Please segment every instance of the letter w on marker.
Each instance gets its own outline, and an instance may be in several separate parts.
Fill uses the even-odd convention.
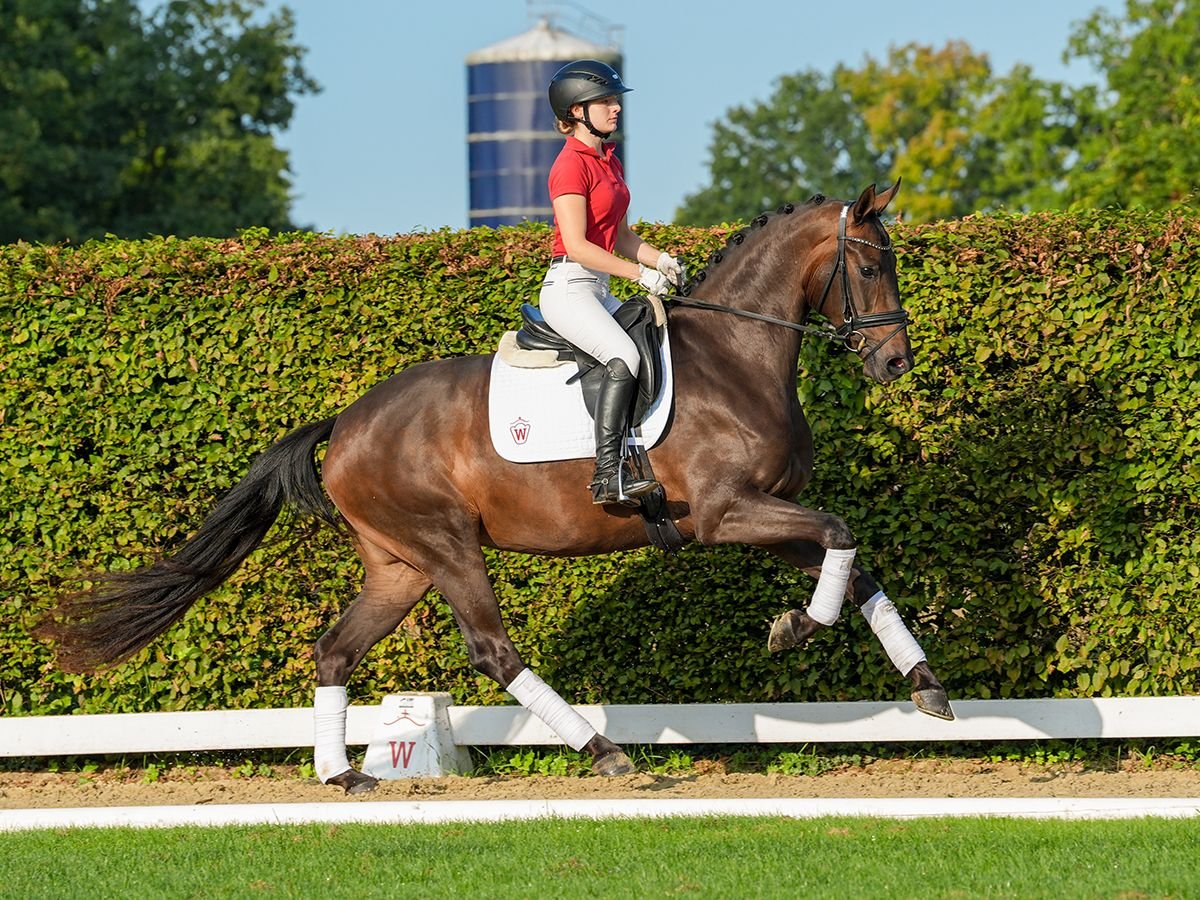
[[[400,767],[408,768],[410,764],[412,755],[415,745],[415,741],[389,741],[393,768]]]

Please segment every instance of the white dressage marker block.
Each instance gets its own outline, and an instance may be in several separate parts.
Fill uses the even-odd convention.
[[[376,728],[366,753],[363,770],[367,774],[383,780],[393,780],[412,777],[439,777],[444,775],[466,773],[471,769],[468,750],[454,744],[448,711],[451,699],[447,692],[386,695],[381,702]]]

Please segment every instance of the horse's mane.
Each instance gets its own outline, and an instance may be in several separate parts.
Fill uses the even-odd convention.
[[[749,225],[733,233],[722,248],[711,254],[705,267],[687,280],[680,292],[685,296],[690,295],[691,291],[705,281],[710,275],[714,267],[719,264],[732,252],[742,245],[751,235],[764,228],[774,217],[790,215],[798,208],[793,203],[784,203],[774,213],[764,212],[753,219]],[[803,205],[807,207],[815,207],[824,204],[827,198],[823,195],[818,193],[809,198]]]

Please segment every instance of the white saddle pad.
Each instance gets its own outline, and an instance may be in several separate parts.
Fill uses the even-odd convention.
[[[492,443],[498,454],[508,461],[527,463],[593,457],[595,453],[594,425],[586,409],[580,383],[566,384],[579,369],[573,361],[549,368],[521,368],[509,365],[496,354],[492,363],[489,402],[489,424]],[[661,440],[669,420],[673,398],[673,376],[668,336],[664,334],[662,349],[663,386],[639,429],[641,442],[649,449]]]

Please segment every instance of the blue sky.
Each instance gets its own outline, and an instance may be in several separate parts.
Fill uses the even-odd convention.
[[[810,68],[828,72],[839,62],[859,66],[867,54],[882,59],[890,45],[918,42],[938,46],[957,38],[988,54],[996,73],[1027,62],[1039,77],[1076,83],[1096,79],[1084,64],[1065,65],[1061,58],[1073,25],[1098,8],[1122,11],[1123,0],[1009,0],[995,4],[966,0],[820,0],[755,0],[675,3],[650,0],[608,0],[604,3],[565,5],[561,24],[576,32],[587,12],[624,28],[625,81],[635,89],[625,109],[626,159],[632,196],[630,220],[669,221],[685,195],[705,185],[711,127],[730,107],[768,98],[778,76]],[[467,225],[466,56],[471,52],[527,30],[534,22],[528,0],[469,2],[446,0],[268,0],[268,10],[287,4],[294,12],[308,71],[325,88],[321,94],[300,98],[290,129],[279,140],[292,156],[296,222],[325,232],[390,234]],[[864,184],[887,173],[864,173]]]

